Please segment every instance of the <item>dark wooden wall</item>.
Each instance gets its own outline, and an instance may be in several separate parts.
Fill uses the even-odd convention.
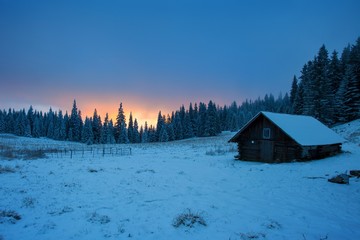
[[[300,145],[291,138],[283,131],[262,115],[261,115],[256,119],[245,129],[243,131],[237,140],[238,142],[238,149],[239,153],[238,158],[243,160],[267,162],[289,162],[295,160],[306,160],[323,158],[338,153],[341,149],[341,144],[328,145],[324,146],[304,147]],[[271,132],[270,139],[263,139],[263,128],[270,128]]]

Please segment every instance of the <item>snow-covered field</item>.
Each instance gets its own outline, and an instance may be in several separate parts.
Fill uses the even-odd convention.
[[[0,240],[21,239],[301,239],[360,239],[360,180],[352,177],[349,185],[330,184],[327,179],[340,173],[360,168],[360,152],[359,143],[360,121],[356,121],[348,125],[339,126],[335,129],[345,137],[354,141],[343,144],[344,152],[337,156],[317,161],[276,164],[270,164],[238,161],[234,160],[236,146],[226,142],[235,133],[223,133],[220,137],[184,140],[179,142],[130,145],[132,149],[131,155],[105,155],[90,153],[70,155],[49,154],[47,158],[31,160],[0,158]],[[20,138],[7,135],[0,135],[0,145],[15,145],[21,149],[30,146],[47,146],[64,148],[72,144],[40,139]],[[177,221],[191,216],[195,223],[190,227],[182,225],[175,227]],[[190,219],[184,223],[191,224]]]

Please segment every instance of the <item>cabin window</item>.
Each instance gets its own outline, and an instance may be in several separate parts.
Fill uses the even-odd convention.
[[[269,128],[264,128],[263,131],[263,138],[266,139],[270,139],[271,133],[271,129]]]

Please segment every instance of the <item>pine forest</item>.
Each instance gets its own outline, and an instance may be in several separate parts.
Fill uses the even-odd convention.
[[[313,116],[325,124],[330,126],[351,121],[360,118],[360,37],[355,44],[346,46],[340,54],[334,50],[330,55],[324,44],[313,59],[304,64],[299,77],[294,76],[291,84],[290,93],[280,94],[276,97],[271,93],[255,100],[247,100],[239,105],[235,101],[229,106],[219,106],[212,101],[205,103],[190,103],[188,107],[181,106],[179,110],[166,115],[159,112],[156,126],[150,125],[139,126],[137,119],[130,114],[127,122],[122,104],[120,102],[116,119],[109,119],[108,113],[102,120],[95,108],[93,116],[83,118],[75,99],[70,113],[50,110],[45,113],[34,110],[31,105],[27,111],[23,109],[17,112],[13,109],[5,110],[0,110],[0,133],[7,133],[36,138],[43,137],[57,140],[81,142],[88,144],[112,144],[158,142],[164,142],[196,137],[216,136],[223,131],[237,131],[248,121],[260,111],[265,111]]]

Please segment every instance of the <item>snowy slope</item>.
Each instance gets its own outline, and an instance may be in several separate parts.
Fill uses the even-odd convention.
[[[334,157],[316,161],[296,163],[270,164],[238,161],[234,160],[236,146],[227,142],[235,133],[225,133],[218,137],[210,138],[195,138],[172,143],[161,143],[132,145],[132,155],[125,155],[77,154],[71,158],[67,155],[50,154],[49,158],[33,160],[10,160],[0,159],[0,183],[0,239],[8,240],[13,239],[360,239],[360,180],[352,177],[349,185],[340,185],[329,183],[326,178],[354,169],[360,169],[360,156],[359,141],[355,138],[343,145],[344,153]],[[176,217],[188,210],[206,220],[206,226],[197,223],[191,228],[183,226],[176,228],[172,225]],[[13,140],[18,148],[38,145],[40,140],[34,139],[15,138],[11,140],[0,136],[0,144],[10,144]],[[337,127],[337,132],[347,138],[360,129],[358,121],[349,126]],[[47,146],[63,148],[65,143],[41,139],[42,146]],[[12,210],[21,216],[20,221],[8,216]],[[14,172],[4,171],[11,168]],[[345,130],[351,128],[350,132]]]
[[[358,144],[360,143],[360,119],[359,119],[351,122],[334,127],[333,130],[344,137],[344,138],[353,143]]]

